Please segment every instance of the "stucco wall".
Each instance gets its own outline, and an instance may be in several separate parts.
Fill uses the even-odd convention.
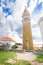
[[[40,30],[42,38],[42,42],[43,40],[43,21],[41,21],[39,25]]]

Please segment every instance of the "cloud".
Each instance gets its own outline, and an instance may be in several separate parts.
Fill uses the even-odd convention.
[[[32,12],[32,16],[35,18],[39,15],[42,16],[43,14],[41,14],[43,10],[43,5],[42,5],[43,3],[42,2],[40,3],[35,7],[34,11]],[[38,14],[38,15],[35,14]],[[40,15],[41,14],[41,15]],[[35,16],[35,17],[34,16]],[[39,17],[38,18],[39,18]]]
[[[22,39],[21,39],[16,31],[12,31],[14,32],[10,32],[9,31],[8,36],[12,38],[18,43],[22,43]]]
[[[6,25],[8,25],[7,22],[6,18],[3,11],[2,7],[0,7],[0,37],[3,36],[7,35],[7,30],[9,30],[9,26]]]
[[[41,2],[43,2],[43,0],[39,0],[39,4]]]
[[[42,2],[42,0],[30,0],[30,1],[29,0],[17,0],[15,2],[11,2],[15,0],[10,0],[11,1],[7,0],[7,1],[6,0],[2,0],[2,2],[1,2],[1,7],[0,7],[0,19],[1,21],[0,21],[1,23],[0,24],[3,24],[0,26],[0,31],[1,31],[0,35],[1,34],[0,36],[2,35],[3,36],[3,32],[4,32],[4,35],[6,33],[7,36],[7,32],[9,32],[11,34],[11,36],[14,35],[13,38],[16,38],[17,41],[19,41],[20,40],[20,36],[22,38],[22,32],[21,32],[22,31],[22,16],[25,6],[27,6],[27,1],[29,1],[28,4],[29,4],[29,7],[27,7],[27,8],[31,15],[31,23],[32,25],[31,25],[31,28],[32,28],[32,34],[36,41],[39,41],[37,40],[38,38],[42,38],[40,37],[41,34],[40,34],[39,28],[38,28],[38,19],[43,15],[43,8],[41,8],[40,12],[38,11],[38,14],[37,15],[36,14],[35,15],[32,15],[33,10],[34,12],[35,13],[34,9],[37,7],[37,5],[39,5]],[[3,12],[3,8],[8,8],[9,10],[7,12]],[[9,15],[10,10],[11,11],[11,14]],[[1,28],[3,26],[3,29]],[[7,17],[5,17],[7,15]],[[43,7],[43,4],[42,7]],[[3,32],[2,31],[3,30]],[[13,33],[15,33],[13,34]],[[6,1],[6,2],[5,1]],[[6,9],[5,9],[6,10]],[[2,29],[2,30],[1,30]],[[16,34],[15,34],[16,33]],[[37,39],[36,38],[37,38]],[[33,39],[34,40],[34,39]]]
[[[29,5],[28,9],[30,13],[31,14],[36,6],[37,6],[38,0],[33,1],[35,0],[30,0],[29,4],[30,2],[30,7]],[[27,5],[28,5],[28,4],[27,3]]]
[[[18,30],[20,30],[19,32],[22,31],[20,29],[21,27],[22,29],[22,14],[24,10],[26,4],[26,0],[19,0],[21,1],[17,0],[14,5],[15,5],[13,9],[13,10],[12,14],[7,17],[7,18],[10,23],[10,25],[12,29],[12,31],[16,30],[18,32]],[[19,33],[18,33],[20,35],[21,36]]]
[[[0,13],[1,15],[0,16],[1,21],[0,21],[0,25],[2,25],[0,26],[0,33],[1,34],[0,37],[2,37],[8,35],[9,32],[11,34],[12,33],[12,35],[10,35],[12,37],[13,36],[13,39],[16,40],[16,42],[20,43],[20,42],[22,42],[22,41],[19,36],[17,32],[15,32],[15,29],[18,29],[21,26],[20,23],[18,23],[16,19],[14,19],[14,17],[12,15],[7,16],[7,18],[5,17],[4,12],[3,12],[2,7],[0,8]],[[13,31],[11,29],[13,29]],[[1,26],[3,26],[1,27]],[[2,27],[4,27],[2,28]],[[16,33],[16,34],[15,34]]]
[[[32,33],[33,41],[36,41],[34,43],[36,44],[37,41],[37,45],[39,43],[40,45],[40,41],[42,45],[42,39],[40,30],[38,25],[38,21],[36,17],[34,20],[34,18],[31,19],[31,23]],[[35,17],[37,16],[33,16]]]
[[[42,17],[43,16],[43,3],[41,4],[42,1],[36,3],[35,8],[33,8],[33,10],[34,12],[33,12],[33,14],[32,14],[32,12],[31,12],[32,35],[33,35],[33,39],[35,41],[35,43],[37,43],[38,44],[39,43],[39,44],[42,44],[42,37],[41,36],[40,30],[38,25],[38,22],[41,16]],[[36,7],[38,7],[39,4],[41,4],[41,9],[40,10],[37,8]],[[36,8],[36,10],[34,11],[34,9]],[[37,10],[37,13],[35,11]],[[33,15],[33,14],[35,14]],[[36,15],[37,14],[37,15]],[[39,41],[40,41],[40,42]],[[41,42],[41,43],[40,43]]]
[[[43,43],[42,41],[38,42],[40,41],[33,40],[33,44],[38,47],[42,47]]]
[[[30,13],[31,14],[37,6],[39,4],[42,2],[43,4],[43,0],[27,0],[27,3],[28,9]],[[29,6],[28,7],[28,5],[29,5]]]

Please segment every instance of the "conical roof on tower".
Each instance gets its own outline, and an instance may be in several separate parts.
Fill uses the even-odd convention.
[[[23,13],[23,16],[22,17],[26,16],[30,16],[30,14],[26,7],[26,5]]]

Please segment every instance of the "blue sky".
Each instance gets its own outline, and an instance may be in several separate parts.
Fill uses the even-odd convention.
[[[32,25],[31,23],[32,30],[32,34],[34,42],[34,43],[38,42],[37,43],[41,42],[39,43],[43,42],[41,40],[41,36],[39,28],[38,23],[39,18],[43,16],[43,0],[0,0],[0,37],[1,37],[11,34],[12,37],[14,35],[15,36],[14,39],[16,36],[16,39],[21,39],[18,41],[21,41],[22,35],[22,15],[26,5],[28,11],[29,11],[31,17],[31,21]],[[2,31],[3,29],[3,33]],[[8,33],[10,34],[7,34]],[[16,34],[15,35],[15,33],[16,33]]]

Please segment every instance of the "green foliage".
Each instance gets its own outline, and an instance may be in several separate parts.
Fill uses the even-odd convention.
[[[21,60],[19,61],[18,61],[14,64],[17,65],[31,65],[28,61]]]
[[[20,60],[18,61],[17,62],[13,64],[9,63],[5,63],[1,65],[31,65],[28,61]]]
[[[14,59],[16,57],[16,53],[11,51],[0,51],[0,63],[3,63],[10,58]]]
[[[17,55],[16,56],[16,52],[12,51],[0,51],[0,65],[32,65],[27,61],[23,60],[19,60],[18,62],[18,60],[16,61],[16,59],[15,59]],[[14,59],[16,62],[14,63],[8,63],[6,62],[9,58]]]
[[[43,63],[43,54],[38,54],[37,57],[36,61]]]
[[[12,65],[14,64],[6,63],[3,65]]]

